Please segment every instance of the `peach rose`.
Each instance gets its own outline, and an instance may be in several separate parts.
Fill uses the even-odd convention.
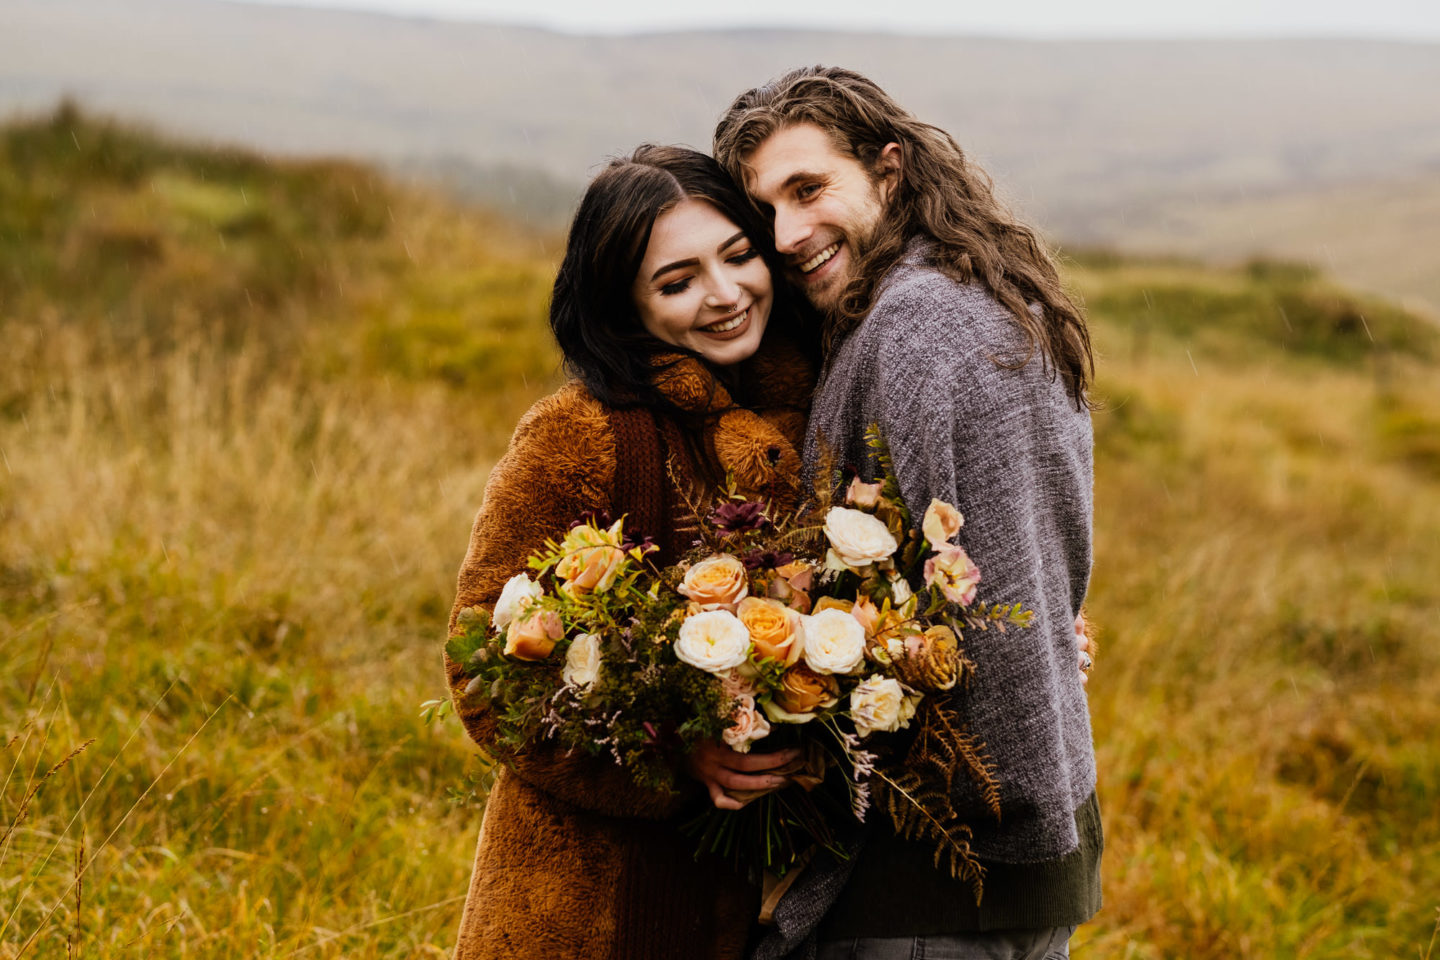
[[[768,658],[788,667],[798,660],[803,649],[800,614],[776,600],[748,597],[740,601],[736,613],[749,632],[753,647],[753,656],[758,660]]]
[[[766,710],[773,720],[788,722],[805,722],[812,718],[815,712],[832,706],[838,701],[840,693],[839,683],[832,677],[819,674],[802,664],[797,664],[782,675],[779,689],[773,694],[771,703],[767,705]]]
[[[925,562],[924,573],[925,583],[930,586],[937,586],[948,600],[966,606],[974,602],[981,577],[979,569],[970,559],[964,549],[956,545],[946,544],[937,553]]]
[[[554,611],[538,611],[512,622],[506,633],[505,655],[524,660],[537,661],[547,658],[557,642],[564,634],[563,626],[559,617]]]
[[[748,594],[747,572],[743,564],[736,558],[727,554],[719,554],[698,562],[687,571],[678,589],[681,594],[700,604],[706,610],[726,609],[731,610]]]
[[[884,644],[887,639],[896,635],[904,618],[892,607],[886,608],[883,613],[867,596],[858,597],[850,613],[861,625],[869,642]]]
[[[922,533],[933,548],[939,548],[956,535],[963,524],[963,516],[954,506],[933,498],[922,520]]]
[[[722,732],[722,740],[737,752],[748,753],[754,741],[764,738],[770,731],[770,723],[756,710],[754,696],[743,694],[736,698],[737,702],[731,717],[732,725]]]
[[[827,610],[837,610],[847,613],[851,613],[854,606],[854,602],[834,597],[824,597],[815,602],[813,613],[818,613]]]
[[[858,476],[853,479],[845,494],[845,502],[858,508],[867,509],[873,508],[879,503],[884,486],[882,482],[872,483],[864,483]]]
[[[606,591],[613,585],[625,560],[625,554],[620,546],[618,525],[606,532],[587,525],[577,526],[568,533],[561,545],[566,554],[555,568],[556,576],[565,582],[571,591],[585,593]]]

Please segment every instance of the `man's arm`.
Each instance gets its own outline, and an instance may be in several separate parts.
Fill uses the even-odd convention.
[[[985,742],[999,780],[1006,822],[1038,817],[1065,835],[1065,850],[1074,847],[1071,771],[1067,758],[1065,714],[1084,704],[1076,668],[1075,618],[1087,583],[1090,554],[1090,465],[1088,416],[1076,413],[1061,385],[1051,381],[1037,357],[1018,371],[997,367],[991,357],[1014,355],[1017,328],[990,298],[968,292],[963,298],[948,295],[961,288],[939,278],[876,307],[895,311],[893,334],[879,348],[880,421],[906,502],[919,511],[934,497],[956,504],[966,519],[957,539],[981,569],[980,598],[986,602],[1019,603],[1035,611],[1034,626],[1027,630],[968,632],[965,652],[978,666],[971,684],[955,701],[973,732]],[[962,816],[983,817],[987,808],[969,781],[959,784],[957,799]]]

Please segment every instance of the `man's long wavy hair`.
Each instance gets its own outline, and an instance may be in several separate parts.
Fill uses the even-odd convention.
[[[931,263],[960,282],[980,281],[1014,316],[1027,342],[1024,356],[996,358],[997,364],[1018,369],[1039,353],[1046,370],[1060,377],[1079,408],[1088,406],[1087,389],[1093,376],[1093,357],[1088,331],[1079,307],[1063,289],[1055,265],[1034,231],[1016,220],[995,197],[990,176],[969,160],[949,134],[912,116],[869,79],[843,68],[817,66],[797,69],[768,84],[742,93],[721,117],[714,136],[714,154],[737,183],[746,184],[745,166],[756,149],[772,134],[798,124],[813,123],[828,133],[837,150],[861,163],[877,184],[882,174],[879,158],[887,143],[901,145],[901,169],[878,228],[856,263],[854,274],[825,330],[825,351],[827,356],[870,310],[878,283],[900,258],[909,240],[920,235],[934,241]]]

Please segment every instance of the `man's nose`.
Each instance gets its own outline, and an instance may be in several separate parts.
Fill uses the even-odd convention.
[[[788,255],[800,252],[814,231],[807,219],[796,212],[780,207],[776,207],[774,228],[777,253]]]

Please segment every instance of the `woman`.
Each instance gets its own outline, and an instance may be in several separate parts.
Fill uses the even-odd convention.
[[[626,515],[628,534],[651,536],[660,548],[658,563],[673,563],[692,541],[686,504],[705,497],[728,473],[741,493],[789,507],[797,503],[801,431],[813,379],[807,356],[790,341],[800,313],[773,281],[774,251],[764,246],[765,231],[733,185],[709,156],[678,148],[642,147],[627,159],[615,161],[592,182],[576,214],[554,289],[550,323],[574,379],[526,413],[487,485],[460,576],[455,609],[495,603],[504,584],[542,543],[587,514]],[[677,832],[678,814],[688,805],[705,801],[697,780],[674,796],[640,790],[612,763],[539,746],[509,756],[489,795],[456,958],[728,958],[741,956],[758,904],[758,892],[718,862],[695,862],[693,842]],[[456,663],[446,665],[467,731],[494,754],[496,720],[485,703],[461,702],[465,678]],[[785,781],[762,771],[728,784],[772,788]],[[702,764],[700,770],[717,801],[724,777]]]

